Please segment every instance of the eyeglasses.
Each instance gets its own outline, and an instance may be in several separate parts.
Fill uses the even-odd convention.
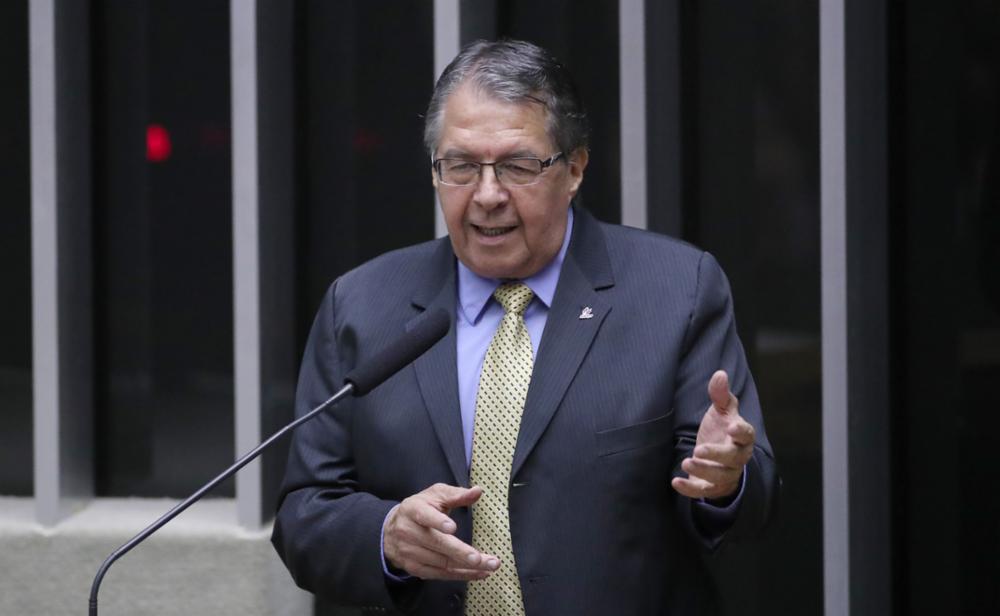
[[[542,173],[564,155],[561,151],[545,160],[532,157],[514,157],[492,162],[478,162],[461,159],[447,158],[435,159],[432,164],[439,181],[443,184],[451,186],[468,186],[476,184],[481,176],[483,167],[488,166],[493,166],[498,181],[506,185],[525,186],[534,184],[538,182]]]

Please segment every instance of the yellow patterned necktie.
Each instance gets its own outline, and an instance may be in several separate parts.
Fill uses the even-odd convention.
[[[533,296],[532,291],[522,283],[506,283],[497,288],[493,295],[504,308],[505,314],[487,351],[480,377],[476,403],[470,482],[483,488],[483,495],[473,507],[473,525],[472,544],[480,551],[497,556],[503,563],[487,580],[469,582],[465,616],[512,616],[524,614],[523,600],[513,553],[509,521],[508,497],[513,456],[533,365],[532,347],[523,315]]]

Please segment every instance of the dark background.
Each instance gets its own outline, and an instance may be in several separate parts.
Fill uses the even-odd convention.
[[[996,490],[995,436],[1000,430],[995,398],[1000,376],[1000,68],[1000,5],[989,0],[966,0],[945,4],[924,0],[892,5],[891,104],[892,109],[890,247],[894,448],[894,596],[898,613],[986,614],[1000,604],[1000,588],[997,583],[997,549],[1000,545],[1000,498]]]
[[[0,208],[3,218],[0,228],[0,278],[3,282],[3,299],[0,303],[0,494],[27,496],[33,493],[32,462],[32,433],[31,264],[29,106],[27,5],[26,1],[0,3],[0,81],[4,92],[0,99],[0,188],[3,192]]]
[[[779,513],[761,545],[729,545],[708,562],[718,584],[725,614],[823,613],[820,300],[819,79],[818,3],[755,0],[736,3],[686,1],[680,4],[682,237],[714,254],[730,277],[740,332],[754,375],[783,482]],[[665,207],[651,199],[650,208]]]
[[[96,368],[97,494],[101,496],[185,496],[233,460],[233,305],[228,2],[118,2],[107,0],[91,3],[93,97],[95,364]],[[146,160],[146,129],[155,123],[170,134],[171,154],[163,161]],[[215,494],[233,495],[232,481]]]

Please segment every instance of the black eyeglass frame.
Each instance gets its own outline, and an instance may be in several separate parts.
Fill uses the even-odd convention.
[[[528,186],[536,184],[547,169],[560,159],[565,159],[564,153],[560,151],[545,160],[534,157],[512,157],[490,162],[481,162],[455,158],[440,158],[432,160],[432,166],[436,174],[438,181],[447,186],[464,187],[474,186],[480,181],[483,171],[483,167],[492,166],[498,181],[507,185],[503,179],[503,173],[498,166],[511,161],[524,160],[538,161],[540,165],[540,170],[531,182],[520,184],[513,183],[512,186]],[[443,178],[441,164],[446,161],[459,161],[464,163],[476,165],[477,171],[472,182],[465,184],[458,184],[446,182]]]

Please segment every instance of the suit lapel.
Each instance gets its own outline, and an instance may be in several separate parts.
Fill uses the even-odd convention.
[[[614,285],[603,235],[597,222],[587,212],[576,209],[573,235],[546,323],[526,400],[513,461],[511,477],[515,476],[542,435],[558,407],[612,306],[606,296],[598,291]]]
[[[456,367],[457,363],[456,334],[454,319],[456,299],[455,265],[450,246],[445,238],[434,256],[425,284],[419,284],[413,302],[416,307],[424,309],[443,308],[452,318],[452,324],[446,336],[413,363],[422,397],[432,424],[453,474],[456,485],[468,485],[469,479],[464,446],[460,405],[458,396]],[[426,311],[407,322],[407,332],[425,318]]]

